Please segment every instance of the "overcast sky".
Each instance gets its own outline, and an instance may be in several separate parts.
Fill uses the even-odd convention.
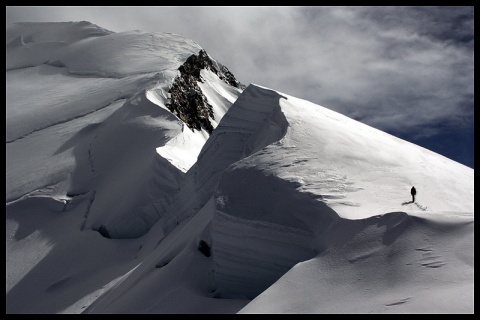
[[[474,130],[473,81],[473,7],[213,7],[6,7],[7,24],[18,22],[88,21],[115,32],[138,30],[150,32],[171,32],[191,38],[219,62],[223,64],[244,84],[255,83],[319,104],[385,131],[433,150],[473,168],[473,134]]]

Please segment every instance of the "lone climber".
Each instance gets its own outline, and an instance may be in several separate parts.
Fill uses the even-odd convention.
[[[412,186],[411,191],[412,199],[412,203],[416,202],[415,201],[416,190],[414,186]]]

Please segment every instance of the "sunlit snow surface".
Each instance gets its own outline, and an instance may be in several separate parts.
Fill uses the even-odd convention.
[[[241,312],[319,312],[462,312],[473,306],[473,236],[473,170],[434,153],[367,126],[324,108],[285,94],[250,86],[226,115],[254,103],[265,105],[274,98],[289,125],[282,138],[229,167],[222,175],[215,193],[217,204],[212,228],[213,248],[217,285],[231,296],[240,294],[256,299]],[[412,286],[415,292],[430,291],[434,282],[439,286],[426,298],[421,294],[402,297],[400,293]],[[447,305],[444,296],[463,296],[461,303]],[[284,121],[269,117],[269,128],[285,125]],[[419,191],[415,203],[411,203],[410,189],[413,184]],[[300,281],[294,270],[305,271],[310,275]],[[341,300],[348,290],[350,305]],[[275,283],[279,276],[288,271],[280,282]],[[313,258],[312,263],[296,263]],[[357,291],[349,292],[349,286],[355,287]],[[346,278],[351,282],[339,286]],[[457,266],[464,271],[456,274]],[[462,254],[457,255],[458,248],[462,248]],[[450,238],[457,232],[458,239]],[[447,184],[451,188],[438,188]],[[444,278],[437,278],[440,272]]]
[[[474,313],[473,289],[474,170],[432,152],[307,101],[254,84],[243,91],[225,84],[211,71],[202,69],[199,86],[213,108],[213,134],[191,130],[167,109],[168,91],[180,65],[191,55],[202,49],[191,40],[172,34],[133,32],[114,33],[86,22],[69,23],[21,24],[7,30],[6,231],[6,313]],[[201,239],[212,249],[208,257],[197,249]],[[410,186],[417,187],[416,203],[411,203]],[[97,231],[106,225],[111,239]]]

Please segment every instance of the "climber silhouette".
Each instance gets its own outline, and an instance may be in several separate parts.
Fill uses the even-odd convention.
[[[415,201],[416,190],[414,186],[412,186],[411,191],[412,199],[412,203],[416,202]]]

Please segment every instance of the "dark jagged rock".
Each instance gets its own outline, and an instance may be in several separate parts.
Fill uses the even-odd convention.
[[[204,82],[199,72],[203,69],[207,69],[215,73],[221,80],[230,85],[244,90],[245,86],[238,82],[230,71],[224,66],[220,64],[215,65],[208,55],[205,50],[201,50],[198,55],[193,55],[189,57],[183,65],[179,67],[180,75],[176,77],[172,86],[169,91],[170,95],[170,101],[167,105],[170,111],[177,115],[192,131],[205,129],[209,134],[214,130],[209,118],[214,119],[214,115],[212,107],[208,102],[206,97],[203,94],[197,82]]]
[[[207,257],[210,257],[211,255],[211,249],[207,242],[203,240],[200,240],[198,247],[198,249],[201,253]]]

